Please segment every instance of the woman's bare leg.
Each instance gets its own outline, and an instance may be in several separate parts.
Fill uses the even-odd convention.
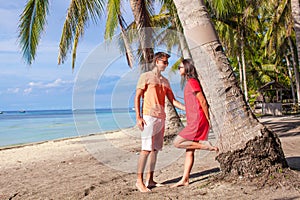
[[[185,186],[189,185],[189,179],[190,173],[194,163],[194,155],[195,149],[187,149],[186,152],[185,162],[184,166],[184,170],[183,175],[181,180],[175,184],[171,186],[171,188],[183,186]]]
[[[196,142],[189,140],[185,139],[178,135],[175,139],[174,142],[174,146],[178,148],[191,149],[209,150],[210,151],[218,151],[218,148],[214,146],[208,141],[202,141]]]

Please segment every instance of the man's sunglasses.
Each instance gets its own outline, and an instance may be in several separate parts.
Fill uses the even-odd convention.
[[[158,59],[161,61],[166,65],[170,64],[168,63],[170,62],[162,60]]]

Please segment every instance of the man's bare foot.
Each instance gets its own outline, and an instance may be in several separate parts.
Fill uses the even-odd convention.
[[[148,192],[152,191],[148,188],[142,183],[142,184],[137,183],[135,184],[139,191],[145,193],[143,192]]]
[[[171,188],[179,187],[184,186],[188,186],[189,184],[189,182],[187,181],[182,181],[182,180],[178,182],[170,187]]]
[[[145,186],[148,188],[161,187],[165,186],[163,184],[152,181],[149,182],[146,182]]]

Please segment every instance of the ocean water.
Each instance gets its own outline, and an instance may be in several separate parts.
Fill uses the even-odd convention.
[[[0,114],[0,147],[28,143],[45,141],[64,138],[86,135],[111,131],[134,126],[135,122],[135,112],[130,109],[97,109],[93,111],[89,110],[74,111],[70,110],[49,110],[27,111],[23,112],[17,111],[3,111],[3,114]]]

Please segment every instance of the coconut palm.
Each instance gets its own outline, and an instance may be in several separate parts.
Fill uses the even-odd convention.
[[[192,0],[188,3],[183,0],[174,0],[185,34],[188,39],[188,43],[191,50],[192,57],[200,73],[200,79],[203,89],[207,96],[212,115],[213,131],[218,134],[220,153],[216,158],[220,163],[221,170],[226,174],[240,175],[248,177],[264,172],[271,166],[277,168],[288,167],[277,135],[272,132],[259,123],[251,112],[239,87],[231,66],[222,50],[222,48],[208,14],[203,0]],[[199,37],[199,33],[205,33],[201,38]],[[198,34],[193,34],[197,31]]]
[[[64,63],[67,57],[67,53],[72,49],[72,68],[75,68],[76,52],[79,39],[84,35],[84,31],[87,23],[91,20],[97,23],[102,15],[104,14],[104,6],[106,1],[96,0],[90,1],[86,0],[82,1],[76,0],[71,0],[62,32],[59,48],[58,64]],[[41,33],[44,29],[48,12],[48,1],[40,0],[29,0],[20,19],[21,23],[19,27],[20,32],[19,36],[24,58],[28,64],[31,64],[35,57],[37,48],[40,38]],[[150,68],[153,55],[153,43],[151,18],[153,14],[153,1],[132,0],[130,2],[134,16],[135,22],[131,26],[137,28],[138,39],[140,46],[138,55],[141,65],[143,71],[148,71]],[[107,17],[105,33],[105,38],[108,39],[112,38],[117,28],[120,27],[123,45],[123,50],[126,54],[127,61],[129,66],[132,67],[134,57],[130,45],[130,40],[128,37],[126,30],[128,28],[125,21],[122,16],[121,8],[122,4],[122,0],[108,0],[107,5]],[[167,130],[173,130],[183,126],[174,107],[167,101],[166,103],[168,120],[171,122],[166,127]]]
[[[267,21],[266,30],[267,30],[261,47],[265,48],[265,55],[269,55],[268,58],[274,57],[273,63],[279,67],[285,65],[285,68],[289,68],[287,62],[289,61],[283,58],[287,55],[292,55],[286,58],[291,58],[294,69],[294,74],[296,87],[296,91],[299,102],[300,93],[299,88],[300,88],[299,81],[299,71],[296,62],[294,60],[296,56],[294,56],[295,51],[294,51],[292,39],[294,31],[293,30],[293,25],[291,15],[291,5],[289,0],[282,1],[278,1],[273,4],[267,6],[269,10],[270,16],[270,20]],[[278,74],[282,74],[283,70],[277,69]],[[291,86],[293,89],[293,81],[290,81]],[[268,61],[272,61],[269,58]],[[288,76],[288,72],[286,75]]]
[[[143,56],[142,62],[145,63],[142,65],[145,72],[151,69],[149,64],[153,61],[152,60],[154,53],[153,48],[153,44],[155,40],[153,37],[153,31],[151,27],[153,27],[152,23],[151,16],[153,16],[153,12],[151,8],[153,7],[153,1],[135,0],[130,0],[130,3],[134,18],[138,34],[138,38],[140,42],[141,47],[141,51]],[[166,121],[167,121],[165,129],[166,130],[165,135],[171,135],[176,134],[183,125],[174,107],[167,98],[165,103],[166,111]]]

